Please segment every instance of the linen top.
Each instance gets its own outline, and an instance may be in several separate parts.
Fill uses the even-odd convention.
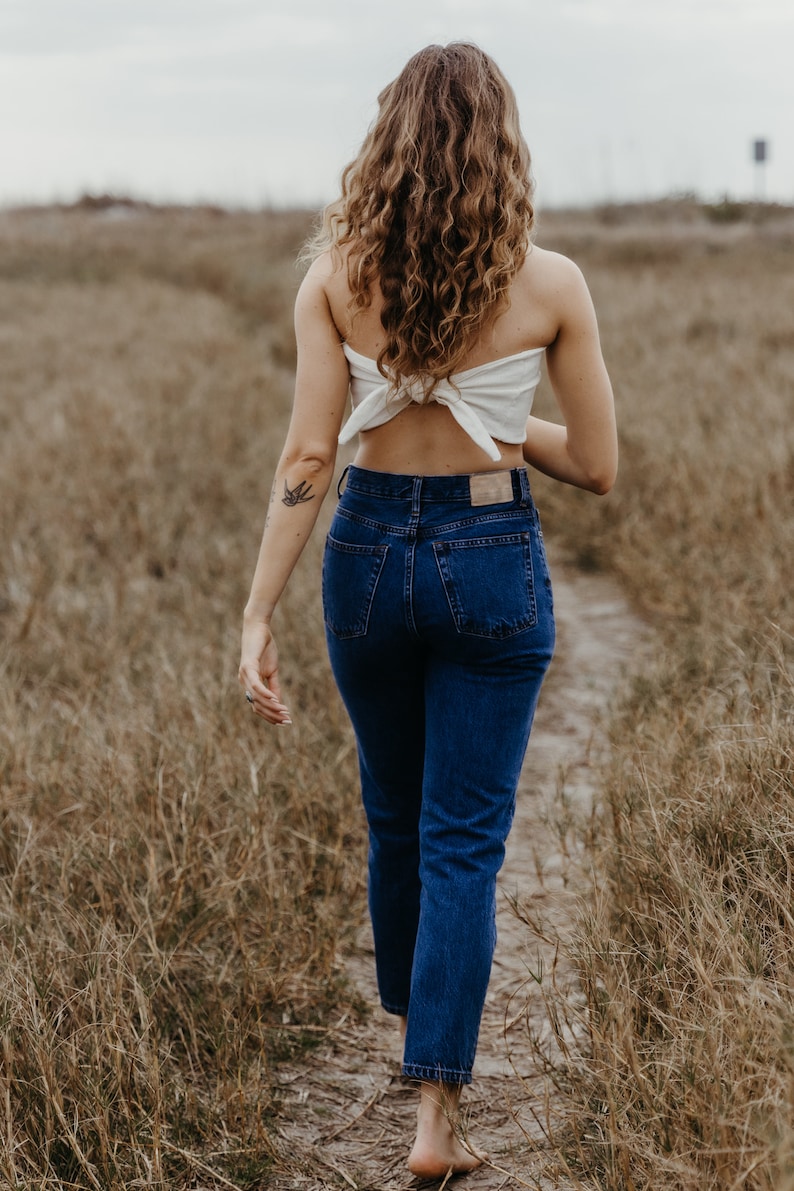
[[[509,443],[523,443],[526,435],[526,422],[540,377],[544,347],[536,347],[453,374],[454,385],[445,379],[438,383],[430,399],[447,407],[462,429],[496,462],[502,457],[494,439]],[[345,443],[360,431],[383,425],[413,402],[424,403],[424,391],[420,378],[402,380],[397,388],[379,372],[376,361],[355,351],[346,343],[342,344],[349,366],[352,413],[339,434],[339,443]]]

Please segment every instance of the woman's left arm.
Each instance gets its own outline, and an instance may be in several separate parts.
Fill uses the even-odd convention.
[[[277,653],[270,626],[272,615],[314,526],[333,475],[339,431],[347,402],[349,375],[338,332],[332,318],[324,284],[328,271],[328,258],[319,258],[307,273],[296,300],[295,319],[297,362],[294,405],[285,444],[276,470],[259,555],[244,616],[239,682],[252,696],[254,710],[271,723],[289,723],[289,714],[281,698]]]
[[[564,421],[563,426],[530,415],[523,451],[525,461],[551,477],[598,494],[605,494],[611,489],[617,474],[618,447],[612,389],[601,351],[596,317],[589,291],[580,270],[566,258],[549,253],[550,277],[549,300],[559,311],[558,332],[546,355],[549,378]]]

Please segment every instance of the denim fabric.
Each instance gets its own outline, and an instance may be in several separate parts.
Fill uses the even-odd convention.
[[[373,924],[379,992],[385,1010],[408,1017],[403,1073],[417,1079],[469,1083],[495,942],[495,883],[514,812],[515,793],[540,687],[553,652],[554,628],[551,587],[538,518],[523,468],[509,473],[513,498],[503,503],[471,506],[469,476],[430,477],[387,474],[351,467],[327,540],[323,566],[323,597],[330,662],[357,736],[363,800],[369,827],[369,905]]]

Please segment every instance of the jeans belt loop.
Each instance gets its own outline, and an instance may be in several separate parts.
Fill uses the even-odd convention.
[[[336,489],[338,498],[341,498],[342,494],[342,486],[347,476],[351,466],[348,463],[343,470],[339,478]]]
[[[531,507],[532,501],[531,488],[528,473],[526,467],[522,467],[519,472],[519,481],[522,505],[525,507]]]
[[[413,517],[418,517],[421,511],[421,497],[422,493],[423,477],[420,475],[414,477],[412,495],[412,505],[411,512]]]

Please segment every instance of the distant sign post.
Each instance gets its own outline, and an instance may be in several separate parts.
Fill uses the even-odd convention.
[[[761,201],[765,200],[766,188],[765,168],[769,155],[769,143],[766,139],[760,138],[753,141],[752,148],[753,160],[755,164],[756,182],[756,200]]]

